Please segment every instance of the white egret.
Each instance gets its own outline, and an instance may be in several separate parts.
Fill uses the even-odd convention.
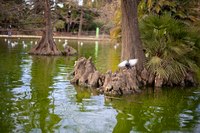
[[[6,42],[9,44],[12,42],[9,40]]]
[[[80,45],[83,46],[83,42],[81,42]]]
[[[26,48],[27,46],[27,44],[23,44],[23,48]]]
[[[15,45],[19,44],[17,43],[19,42],[14,42]]]
[[[19,42],[10,42],[11,46],[11,47],[15,47],[18,43]]]
[[[138,60],[139,59],[131,59],[123,61],[117,66],[121,68],[126,67],[128,69],[137,64]]]
[[[11,47],[15,47],[16,44],[13,42],[9,43],[11,44]]]
[[[66,47],[68,43],[66,39],[65,42],[63,45],[64,49]]]
[[[26,41],[22,41],[23,48],[26,48],[27,46],[28,45],[24,42]]]
[[[117,49],[117,45],[114,45],[114,49]]]

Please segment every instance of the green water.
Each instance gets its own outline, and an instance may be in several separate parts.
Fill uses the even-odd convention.
[[[70,75],[73,69],[74,61],[83,56],[87,57],[92,56],[98,70],[105,73],[109,68],[113,71],[117,69],[117,64],[119,63],[120,47],[114,48],[114,46],[104,42],[84,42],[81,46],[81,42],[73,41],[68,41],[68,44],[78,50],[78,56],[72,57],[53,57],[31,56],[26,53],[37,40],[31,39],[13,39],[9,41],[14,42],[15,40],[18,44],[14,46],[3,38],[0,38],[0,133],[15,132],[29,132],[33,133],[48,132],[75,133],[106,133],[151,132],[155,133],[160,132],[200,132],[200,88],[190,88],[184,89],[182,88],[144,89],[141,94],[116,98],[110,98],[103,95],[98,95],[95,90],[83,88],[71,85],[69,81],[72,77]],[[62,50],[63,39],[60,43],[57,39],[56,41]],[[21,44],[23,40],[26,45]]]

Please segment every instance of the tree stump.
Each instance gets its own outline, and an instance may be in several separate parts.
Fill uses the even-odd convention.
[[[134,67],[130,69],[123,69],[118,72],[114,73],[108,72],[105,74],[105,78],[103,86],[101,88],[103,93],[110,95],[117,95],[132,94],[138,92],[139,92],[138,82],[136,76],[136,70]]]
[[[63,55],[70,56],[77,54],[77,51],[72,47],[67,45],[62,53]]]
[[[73,74],[74,74],[74,78],[71,81],[71,83],[83,86],[94,87],[99,87],[100,77],[101,79],[101,75],[98,71],[97,72],[95,67],[91,60],[91,56],[89,59],[87,59],[83,57],[79,59],[79,60],[75,62],[75,66]]]
[[[136,77],[136,70],[135,68],[127,69],[121,69],[119,72],[113,73],[110,71],[109,71],[105,74],[101,74],[101,73],[97,71],[94,65],[91,60],[91,58],[87,59],[83,57],[82,56],[75,64],[75,66],[73,74],[74,74],[74,78],[71,81],[71,83],[83,86],[89,87],[93,87],[98,88],[99,91],[106,94],[111,95],[117,95],[130,94],[135,93],[139,91],[137,78]]]
[[[62,54],[61,51],[58,50],[56,45],[54,41],[53,42],[53,37],[50,35],[46,35],[48,34],[44,31],[43,30],[43,35],[41,39],[38,44],[29,51],[29,54],[36,55],[60,55]]]
[[[76,61],[74,70],[73,75],[74,73],[74,77],[71,81],[71,83],[87,87],[93,87],[97,88],[99,92],[109,95],[123,95],[136,93],[140,92],[140,91],[139,87],[148,85],[156,87],[161,87],[165,85],[168,86],[180,85],[185,86],[189,85],[190,86],[195,86],[196,84],[194,79],[194,75],[192,72],[188,72],[187,74],[180,83],[176,83],[166,80],[165,80],[158,75],[153,74],[149,73],[147,69],[143,69],[143,70],[139,75],[136,71],[136,69],[137,68],[133,67],[129,69],[125,68],[121,69],[120,70],[113,73],[110,71],[106,72],[105,74],[101,74],[100,72],[96,70],[96,68],[92,62],[91,57],[87,59],[83,57]]]

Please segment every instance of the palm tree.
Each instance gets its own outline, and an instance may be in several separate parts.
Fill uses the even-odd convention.
[[[141,29],[142,39],[145,46],[147,61],[146,67],[151,74],[152,74],[157,78],[161,79],[163,85],[165,81],[165,83],[177,84],[184,80],[189,71],[195,73],[199,68],[199,63],[197,62],[199,59],[197,52],[200,51],[199,46],[200,42],[199,39],[191,29],[186,25],[177,20],[173,19],[171,16],[167,15],[160,16],[150,15],[141,21]]]

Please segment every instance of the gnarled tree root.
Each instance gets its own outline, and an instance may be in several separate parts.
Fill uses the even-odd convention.
[[[174,83],[167,81],[163,79],[159,76],[151,74],[145,69],[139,74],[136,72],[136,68],[132,67],[131,69],[127,69],[125,68],[120,70],[113,73],[109,71],[105,74],[101,74],[101,73],[97,71],[93,63],[92,62],[91,58],[87,59],[83,57],[76,61],[74,70],[73,75],[74,73],[74,77],[71,81],[72,84],[75,84],[87,87],[94,87],[98,89],[101,92],[105,94],[112,95],[118,95],[131,94],[135,93],[140,92],[140,91],[139,87],[148,85],[151,86],[159,87],[166,86],[174,86],[178,84],[180,86],[185,86],[189,84],[191,86],[195,86],[196,84],[193,77],[192,73],[187,73],[189,74],[182,78],[184,79],[179,83]]]
[[[71,83],[83,86],[92,87],[98,88],[99,91],[110,95],[118,95],[129,94],[134,93],[139,91],[138,84],[136,77],[136,73],[135,68],[129,69],[125,69],[115,73],[109,72],[105,73],[107,74],[102,74],[96,70],[95,66],[94,65],[91,60],[91,58],[87,59],[83,57],[76,61],[74,71],[74,77],[71,81]]]
[[[72,47],[67,45],[64,50],[63,52],[62,50],[62,55],[69,56],[76,55],[77,53],[77,51]]]
[[[53,42],[53,37],[48,37],[45,32],[44,32],[42,37],[38,44],[32,48],[29,52],[29,54],[36,55],[60,55],[62,54],[60,50],[58,50],[56,45],[54,41]]]

